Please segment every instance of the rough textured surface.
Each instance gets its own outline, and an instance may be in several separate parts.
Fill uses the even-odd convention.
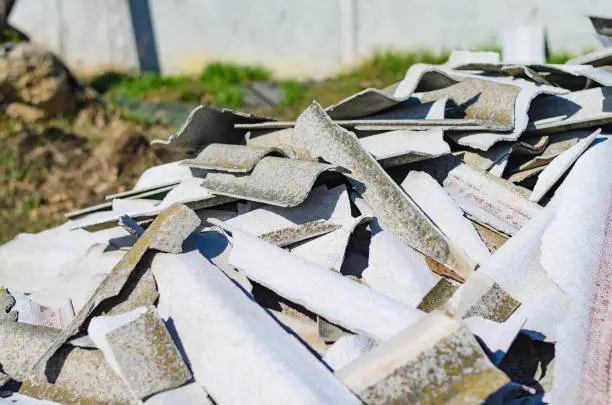
[[[368,268],[363,271],[362,278],[371,288],[408,305],[412,307],[417,307],[419,303],[431,288],[436,285],[440,277],[431,271],[424,256],[420,253],[402,243],[395,235],[387,231],[381,231],[372,236],[370,244],[368,263]]]
[[[102,350],[109,363],[113,368],[125,381],[134,395],[140,398],[146,398],[156,393],[181,386],[191,378],[191,374],[166,328],[162,320],[158,316],[154,307],[142,308],[135,310],[135,315],[123,322],[116,320],[121,316],[92,318],[88,330],[89,334],[96,337],[97,346]]]
[[[486,80],[482,80],[471,78],[443,89],[425,93],[420,97],[423,102],[433,101],[442,97],[447,97],[454,101],[467,119],[477,119],[490,122],[500,130],[513,130],[515,125],[515,104],[521,88],[513,85],[498,83]]]
[[[44,118],[74,114],[77,109],[79,102],[78,98],[79,86],[67,69],[55,55],[34,44],[24,42],[15,45],[4,57],[0,58],[0,81],[2,89],[2,104],[9,104],[9,114],[29,122]]]
[[[368,405],[403,403],[408,404],[456,403],[469,404],[478,404],[490,394],[510,380],[492,365],[470,332],[460,327],[457,323],[439,314],[430,314],[429,317],[373,349],[336,373],[338,377]],[[410,338],[422,335],[417,344],[409,345]]]
[[[485,319],[500,323],[506,321],[519,306],[520,302],[516,300],[505,291],[498,284],[494,284],[480,299],[465,312],[464,317],[467,318],[475,316],[480,316]]]
[[[226,144],[210,144],[205,148],[193,159],[186,159],[181,163],[190,167],[212,170],[216,170],[230,172],[245,173],[251,171],[262,158],[274,152],[279,153],[280,149],[272,148]]]
[[[308,239],[323,235],[341,228],[341,225],[331,223],[324,220],[317,220],[311,222],[282,229],[275,231],[273,231],[259,235],[261,239],[282,247]]]
[[[200,224],[200,220],[195,213],[183,205],[177,204],[172,206],[158,216],[143,235],[105,278],[85,305],[77,314],[69,326],[56,336],[49,348],[42,356],[35,366],[39,376],[44,379],[44,372],[47,362],[65,341],[76,333],[89,316],[100,303],[119,294],[132,273],[149,248],[173,252],[180,251],[183,240]]]
[[[35,398],[48,399],[63,403],[129,403],[134,400],[126,386],[105,362],[103,354],[98,350],[87,350],[67,347],[63,348],[50,361],[47,368],[47,373],[55,378],[53,384],[39,381],[31,372],[33,365],[51,343],[59,331],[55,329],[7,321],[0,323],[0,339],[3,343],[0,352],[0,364],[3,370],[14,379],[23,383],[19,392]]]
[[[355,135],[335,125],[317,103],[313,103],[299,118],[295,133],[302,145],[310,151],[311,155],[320,157],[331,163],[339,165],[351,171],[349,178],[354,186],[373,209],[384,227],[397,234],[403,241],[424,254],[431,257],[450,268],[464,274],[470,273],[473,266],[463,253],[454,249],[422,212],[380,166],[360,145]]]
[[[459,287],[458,283],[445,278],[441,278],[422,300],[419,304],[417,308],[426,312],[430,312],[443,306],[453,295]]]
[[[269,156],[262,159],[253,170],[251,174],[243,176],[238,176],[222,173],[209,173],[200,185],[205,188],[213,192],[213,193],[286,207],[297,206],[304,201],[319,175],[328,170],[337,170],[338,168],[331,165]]]
[[[541,241],[541,263],[549,277],[566,293],[571,303],[567,308],[563,321],[558,324],[558,334],[552,394],[552,401],[570,404],[592,403],[597,405],[609,403],[612,399],[610,368],[612,332],[612,254],[612,188],[611,165],[612,141],[607,137],[598,141],[580,157],[551,202],[555,212],[550,224],[543,234]]]

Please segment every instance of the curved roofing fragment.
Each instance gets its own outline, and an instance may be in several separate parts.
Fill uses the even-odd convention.
[[[450,153],[450,147],[443,139],[444,131],[438,128],[421,131],[399,130],[384,132],[359,138],[359,143],[366,150],[384,167],[390,167],[444,155]],[[288,128],[251,138],[247,138],[247,144],[263,148],[278,148],[287,156],[304,160],[312,157],[295,139],[295,129]]]
[[[595,67],[582,65],[538,64],[497,64],[475,63],[468,63],[454,67],[458,70],[477,70],[492,73],[502,73],[510,76],[530,79],[537,83],[557,86],[571,90],[582,90],[586,88],[591,87],[595,84],[602,86],[608,86],[612,85],[612,73],[603,69]]]
[[[589,146],[590,146],[600,133],[602,129],[598,129],[586,138],[583,139],[569,149],[565,151],[551,161],[542,172],[539,176],[529,200],[535,202],[539,202],[571,166]]]
[[[549,141],[543,150],[539,151],[539,154],[534,153],[532,158],[511,169],[510,174],[521,172],[547,165],[556,157],[576,144],[581,140],[589,136],[592,132],[592,130],[578,130],[561,133],[548,137]],[[524,138],[524,141],[528,141],[532,137]]]
[[[166,140],[153,140],[151,143],[152,147],[171,151],[182,152],[188,154],[195,152],[208,145],[216,142],[237,144],[241,142],[245,134],[244,130],[234,128],[234,124],[270,121],[274,120],[273,118],[258,116],[239,112],[229,109],[218,108],[207,105],[200,105],[191,112],[183,126]]]
[[[390,167],[449,154],[451,151],[449,146],[443,139],[443,130],[437,129],[422,131],[410,131],[402,130],[392,131],[360,138],[359,142],[363,148],[369,152],[384,167]]]
[[[385,341],[335,373],[338,378],[367,404],[475,404],[480,404],[492,393],[509,382],[509,378],[491,363],[473,335],[457,321],[441,313],[431,313],[426,317]]]
[[[0,364],[5,372],[17,381],[22,382],[20,392],[28,396],[68,403],[104,402],[111,403],[131,403],[134,399],[122,380],[107,364],[101,351],[77,348],[66,348],[62,350],[62,356],[55,357],[49,364],[48,371],[56,377],[53,384],[37,381],[30,371],[37,360],[57,335],[57,329],[9,321],[0,321],[0,339],[2,343],[0,350]]]
[[[590,65],[596,67],[603,66],[607,66],[612,64],[612,48],[606,48],[598,50],[577,57],[567,61],[566,64],[571,65]]]
[[[251,171],[261,159],[270,154],[275,153],[283,154],[280,148],[237,145],[229,144],[219,144],[215,143],[209,145],[198,154],[196,158],[184,160],[181,164],[191,167],[212,170],[216,170],[228,172],[246,173]]]
[[[368,152],[362,147],[354,134],[336,125],[315,101],[298,118],[296,129],[296,140],[314,156],[320,157],[331,163],[340,165],[352,172],[346,175],[356,189],[373,209],[383,226],[395,233],[400,239],[415,249],[441,263],[463,276],[469,274],[475,265],[463,252],[451,245],[446,238],[382,168]]]
[[[355,405],[360,402],[296,339],[278,324],[270,314],[240,290],[220,271],[197,252],[179,255],[159,255],[154,259],[152,267],[160,289],[160,300],[159,311],[163,318],[171,319],[189,359],[196,382],[202,385],[218,404],[251,404],[255,405],[282,404],[308,405],[334,403]],[[202,325],[215,325],[206,333],[202,333]],[[290,254],[272,245],[254,238],[261,243]],[[231,257],[236,256],[237,247],[232,250]],[[290,273],[295,269],[287,268]]]
[[[423,93],[419,98],[424,102],[433,101],[443,97],[453,100],[457,105],[456,110],[469,119],[479,119],[491,123],[493,128],[502,131],[512,130],[515,126],[515,106],[521,88],[509,83],[503,83],[476,78],[468,78],[458,83],[442,89]]]
[[[342,171],[342,167],[306,161],[267,156],[260,160],[251,173],[247,175],[237,176],[227,173],[208,173],[207,177],[203,179],[201,186],[217,194],[266,203],[283,207],[297,206],[305,200],[319,175],[327,171]]]
[[[520,194],[505,180],[475,170],[465,165],[460,165],[451,170],[443,182],[443,187],[464,211],[475,221],[485,226],[489,226],[508,235],[514,235],[531,219],[541,211],[541,207],[529,201]]]
[[[502,108],[496,108],[500,113],[506,115],[504,121],[509,122],[506,120],[512,113],[513,125],[509,130],[510,132],[501,133],[479,132],[455,134],[450,136],[460,145],[467,146],[482,150],[488,150],[491,146],[500,141],[516,141],[528,128],[531,115],[529,114],[532,110],[532,100],[534,105],[538,102],[537,96],[541,94],[560,94],[568,91],[550,86],[539,86],[521,79],[515,79],[503,78],[496,80],[502,84],[509,84],[518,89],[514,102],[510,104],[511,97],[504,98],[508,103]],[[491,107],[484,107],[487,109]]]
[[[74,335],[98,305],[107,299],[118,295],[142,258],[149,249],[153,249],[176,253],[181,251],[183,241],[201,222],[198,216],[192,211],[182,204],[175,204],[162,212],[105,278],[82,309],[78,313],[69,325],[59,333],[55,337],[45,352],[40,358],[34,367],[40,378],[46,380],[45,369],[49,360],[67,339]]]
[[[96,345],[104,354],[106,360],[110,366],[125,382],[134,396],[143,399],[160,392],[179,387],[189,381],[192,376],[169,332],[153,306],[139,308],[119,315],[94,317],[91,321],[88,328],[88,334]]]
[[[612,123],[612,87],[599,87],[586,90],[574,92],[564,95],[553,95],[535,99],[529,111],[529,121],[528,133],[542,133],[557,132],[594,127]]]
[[[466,77],[471,77],[472,75],[462,72],[458,72],[452,71],[449,67],[442,65],[437,66],[426,64],[418,63],[411,66],[406,73],[405,77],[396,85],[393,93],[393,97],[400,98],[406,98],[410,96],[415,92],[424,92],[437,90],[445,88],[457,83]]]
[[[410,98],[415,90],[425,91],[439,89],[449,86],[458,82],[460,80],[450,73],[439,68],[430,65],[416,64],[411,67],[402,81],[383,90],[372,88],[367,88],[336,103],[324,109],[332,119],[347,119],[358,118],[373,114],[397,105],[406,101]],[[465,73],[458,76],[467,76]]]

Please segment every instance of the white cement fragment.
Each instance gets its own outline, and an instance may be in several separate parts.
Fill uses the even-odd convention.
[[[411,171],[401,183],[402,187],[415,202],[444,234],[458,247],[462,249],[474,260],[480,264],[490,258],[490,252],[469,220],[464,217],[463,212],[442,187],[428,174],[424,172]]]
[[[373,348],[377,344],[374,340],[365,336],[359,335],[347,335],[338,339],[327,351],[323,357],[323,361],[327,364],[334,370],[338,370],[356,359]]]
[[[539,202],[571,166],[601,133],[601,129],[598,129],[586,138],[581,140],[575,145],[552,160],[540,174],[529,200],[535,202]]]
[[[542,252],[541,261],[548,275],[567,294],[571,304],[565,313],[566,317],[558,326],[559,334],[556,350],[552,398],[553,403],[574,404],[590,403],[595,404],[607,404],[611,402],[609,356],[612,339],[612,305],[610,299],[612,292],[610,277],[612,270],[612,190],[612,138],[600,139],[579,158],[549,204],[555,211],[554,217],[542,237],[541,248]]]
[[[362,274],[364,281],[373,289],[414,308],[418,306],[424,296],[432,289],[441,277],[430,270],[425,260],[425,256],[401,242],[394,234],[388,231],[380,231],[373,236],[370,243],[370,247],[368,267]]]
[[[522,303],[512,315],[527,318],[524,329],[537,332],[542,335],[542,340],[554,342],[558,339],[557,326],[565,316],[568,306],[568,301],[566,295],[550,277],[540,263],[541,252],[540,243],[542,236],[553,216],[553,210],[547,207],[502,246],[492,255],[490,260],[479,268],[478,273],[487,276],[497,283],[515,299]]]
[[[346,186],[342,185],[328,190],[326,186],[320,186],[313,189],[303,203],[296,207],[289,208],[267,205],[250,211],[226,221],[228,225],[256,235],[262,234],[320,219],[326,219],[333,223],[341,223],[352,215]]]
[[[212,401],[209,399],[208,395],[198,383],[191,383],[172,390],[166,391],[156,394],[145,401],[144,404],[149,405],[213,405]]]
[[[118,250],[105,252],[106,244],[96,244],[89,248],[84,255],[62,266],[56,273],[55,279],[30,294],[29,298],[43,305],[51,307],[58,307],[64,305],[66,301],[70,300],[76,314],[83,307],[99,285],[119,261],[126,252]]]
[[[424,157],[435,157],[451,153],[449,145],[443,139],[443,131],[439,129],[429,129],[431,130],[419,131],[397,130],[360,138],[360,144],[377,160],[385,159],[407,155],[421,155]]]
[[[324,268],[339,272],[344,261],[347,246],[352,233],[358,225],[368,221],[372,218],[364,215],[357,218],[349,217],[345,218],[334,218],[335,224],[340,222],[341,228],[301,244],[290,250],[292,253]]]
[[[25,293],[32,293],[57,287],[58,275],[67,269],[76,261],[88,252],[97,242],[106,247],[110,238],[121,235],[128,235],[121,228],[116,228],[103,232],[90,233],[83,230],[71,231],[64,225],[35,234],[19,234],[14,239],[0,247],[0,285]],[[58,295],[57,301],[46,301],[37,298],[36,301],[47,306],[62,306],[70,296],[64,296],[62,291],[57,291]],[[76,309],[77,303],[73,301]]]
[[[486,345],[489,350],[493,353],[493,363],[498,364],[507,352],[516,337],[525,324],[526,320],[525,316],[513,314],[504,323],[499,323],[480,317],[471,317],[463,320],[464,325],[475,335],[479,337]]]
[[[114,352],[106,337],[108,333],[135,320],[147,311],[147,307],[140,307],[131,311],[113,316],[103,316],[93,317],[89,323],[88,334],[98,349],[102,351],[106,361],[113,370],[120,376],[127,381],[114,355]]]
[[[541,211],[541,207],[523,197],[506,181],[475,170],[465,165],[460,165],[451,170],[443,183],[443,187],[464,212],[468,214],[481,224],[488,225],[508,235],[514,235],[532,218]]]
[[[310,352],[288,333],[260,307],[240,290],[215,267],[196,252],[180,255],[158,254],[153,261],[152,268],[160,290],[159,313],[175,328],[191,365],[196,381],[203,385],[215,402],[223,405],[262,404],[356,404],[360,403]]]
[[[422,318],[425,314],[349,279],[336,272],[330,272],[276,246],[236,230],[233,234],[234,238],[234,247],[230,256],[230,263],[246,273],[249,278],[260,283],[293,302],[301,305],[330,321],[356,333],[365,335],[378,340],[384,340]]]
[[[143,198],[116,198],[112,200],[112,211],[119,213],[122,213],[129,216],[141,212],[146,212],[154,210],[156,206],[161,202],[158,200]]]
[[[189,167],[182,165],[180,161],[168,163],[151,167],[144,171],[133,188],[134,190],[145,189],[157,186],[162,186],[171,183],[181,181],[188,178],[193,177]]]
[[[160,201],[153,204],[141,201],[144,199],[138,199],[135,203],[131,203],[132,199],[126,199],[118,203],[116,198],[113,201],[113,211],[106,211],[75,221],[71,228],[73,230],[106,223],[110,222],[119,221],[121,216],[126,215],[134,218],[142,216],[155,216],[165,209],[178,202],[184,204],[217,198],[210,191],[200,186],[202,179],[198,178],[187,178],[182,181],[174,188]]]

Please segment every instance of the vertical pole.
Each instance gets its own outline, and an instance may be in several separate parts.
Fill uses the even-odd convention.
[[[140,72],[150,72],[160,74],[160,69],[158,56],[155,38],[155,34],[150,9],[149,0],[128,0],[130,14],[138,59],[139,63]]]

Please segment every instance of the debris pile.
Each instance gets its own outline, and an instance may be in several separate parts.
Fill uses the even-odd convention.
[[[182,156],[179,160],[146,169],[132,190],[108,196],[106,202],[67,214],[69,222],[37,234],[22,234],[0,248],[0,373],[8,401],[46,400],[64,403],[232,404],[517,404],[521,403],[608,404],[612,399],[609,363],[612,334],[612,144],[605,125],[612,124],[612,71],[589,65],[507,65],[494,53],[454,52],[445,65],[413,65],[401,82],[384,90],[366,89],[323,110],[315,101],[292,123],[205,106],[196,108],[176,135],[152,143],[153,148]]]

